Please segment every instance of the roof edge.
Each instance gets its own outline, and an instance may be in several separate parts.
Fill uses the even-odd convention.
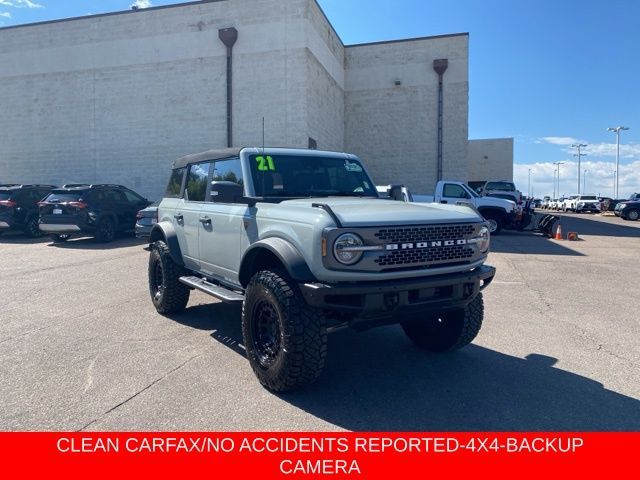
[[[416,37],[381,41],[370,42],[364,43],[345,45],[345,48],[349,48],[365,46],[369,46],[385,44],[400,43],[415,41],[427,40],[453,37],[464,36],[468,37],[470,32],[459,32],[461,33],[441,34],[437,35]]]

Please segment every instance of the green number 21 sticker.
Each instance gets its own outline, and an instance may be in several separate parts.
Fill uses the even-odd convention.
[[[256,161],[258,165],[258,170],[261,171],[275,171],[274,161],[273,160],[271,156],[257,156]]]

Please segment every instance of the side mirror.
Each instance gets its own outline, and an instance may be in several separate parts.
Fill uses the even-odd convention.
[[[398,201],[404,201],[402,190],[404,186],[401,184],[393,184],[388,187],[388,192],[390,199]]]

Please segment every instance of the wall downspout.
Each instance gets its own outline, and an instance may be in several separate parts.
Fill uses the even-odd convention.
[[[219,38],[226,47],[226,88],[227,128],[227,147],[233,147],[232,115],[232,54],[233,47],[238,37],[238,30],[230,26],[230,28],[219,29]]]
[[[433,62],[433,68],[439,76],[438,85],[438,116],[437,161],[437,181],[441,181],[443,176],[443,77],[448,65],[448,59],[435,59]]]

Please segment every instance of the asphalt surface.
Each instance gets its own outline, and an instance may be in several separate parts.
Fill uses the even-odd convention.
[[[575,242],[549,240],[530,232],[510,233],[494,238],[489,262],[498,268],[497,278],[485,292],[485,324],[474,344],[454,353],[440,355],[421,353],[404,336],[399,326],[386,327],[362,333],[341,330],[330,337],[328,365],[320,381],[303,391],[277,396],[260,387],[243,354],[238,308],[212,302],[204,294],[193,293],[187,312],[167,318],[156,313],[148,296],[146,270],[148,256],[140,242],[126,237],[106,246],[82,238],[59,246],[14,235],[0,236],[0,430],[428,430],[640,430],[640,322],[638,314],[640,223],[592,215],[562,215],[563,232],[576,231],[582,240]]]

